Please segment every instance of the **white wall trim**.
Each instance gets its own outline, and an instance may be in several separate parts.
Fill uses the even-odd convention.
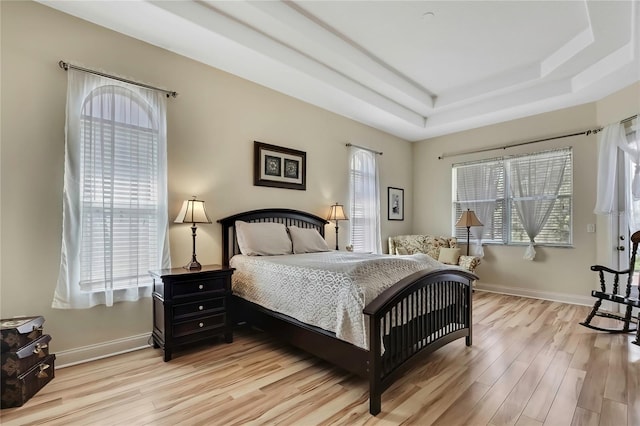
[[[150,347],[150,333],[146,333],[86,346],[63,351],[56,352],[56,368],[63,368],[142,349]],[[552,292],[548,292],[476,282],[475,290],[532,298],[579,305],[591,306],[594,300],[589,296],[583,296]]]
[[[62,368],[117,355],[150,347],[150,333],[141,334],[77,348],[58,352],[55,352],[56,356],[56,368]]]
[[[579,295],[541,291],[523,288],[510,287],[492,284],[476,282],[476,290],[524,297],[547,300],[557,302],[565,303],[588,306],[592,306],[595,300],[589,295]]]

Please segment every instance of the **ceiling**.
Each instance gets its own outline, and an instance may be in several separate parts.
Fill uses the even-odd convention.
[[[414,141],[594,101],[640,80],[640,4],[636,1],[219,1],[64,1],[40,0],[43,4],[228,72],[410,141]]]

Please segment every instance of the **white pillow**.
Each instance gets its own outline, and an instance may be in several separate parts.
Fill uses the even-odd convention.
[[[237,236],[238,245],[242,254],[251,256],[260,255],[266,256],[271,255],[292,254],[292,243],[284,224],[276,223],[250,223],[236,220],[235,225]]]
[[[326,242],[316,229],[310,228],[301,228],[294,226],[290,226],[288,229],[293,245],[293,253],[296,254],[331,251],[327,245]]]

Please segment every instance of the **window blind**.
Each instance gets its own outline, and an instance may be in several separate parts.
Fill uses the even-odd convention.
[[[379,198],[379,189],[377,173],[376,157],[374,153],[351,146],[350,165],[350,205],[349,209],[350,231],[350,242],[355,251],[364,251],[376,253],[381,253]]]
[[[159,217],[158,176],[159,172],[158,149],[158,129],[147,106],[131,92],[121,88],[104,87],[95,91],[86,102],[81,115],[81,138],[83,143],[81,167],[82,182],[81,187],[82,221],[80,263],[80,287],[86,291],[103,291],[105,287],[115,289],[151,285],[151,279],[147,271],[157,267],[160,251],[158,233],[160,222]]]
[[[476,211],[488,204],[494,203],[490,213],[480,220],[484,225],[481,238],[484,242],[504,244],[522,244],[529,243],[529,238],[517,213],[514,203],[525,198],[514,197],[511,190],[511,171],[516,165],[527,166],[530,172],[522,184],[537,187],[545,180],[547,173],[552,173],[566,163],[559,191],[557,196],[552,193],[551,188],[545,188],[533,195],[538,199],[553,203],[553,207],[546,223],[535,239],[537,244],[559,245],[572,245],[572,174],[572,148],[563,149],[531,154],[490,159],[466,163],[454,164],[452,168],[453,210],[453,224],[466,208]],[[454,234],[458,239],[466,239],[466,228],[457,228],[452,225]],[[496,196],[487,197],[487,185],[492,185]],[[488,175],[494,178],[491,182],[487,182]]]

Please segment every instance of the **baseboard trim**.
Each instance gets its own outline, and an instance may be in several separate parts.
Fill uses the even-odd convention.
[[[56,352],[56,368],[63,368],[109,357],[150,347],[150,343],[151,333],[145,333],[92,345]],[[589,306],[593,305],[593,298],[586,296],[580,296],[562,293],[548,292],[483,283],[476,282],[475,290],[516,296],[547,300],[557,302]]]
[[[475,290],[531,298],[546,300],[557,302],[588,306],[592,306],[594,302],[593,298],[589,296],[582,296],[578,295],[552,292],[541,291],[522,288],[517,288],[478,282],[476,284]]]
[[[145,333],[101,343],[72,349],[63,351],[55,352],[56,356],[56,368],[63,368],[117,355],[150,347],[150,333]]]

